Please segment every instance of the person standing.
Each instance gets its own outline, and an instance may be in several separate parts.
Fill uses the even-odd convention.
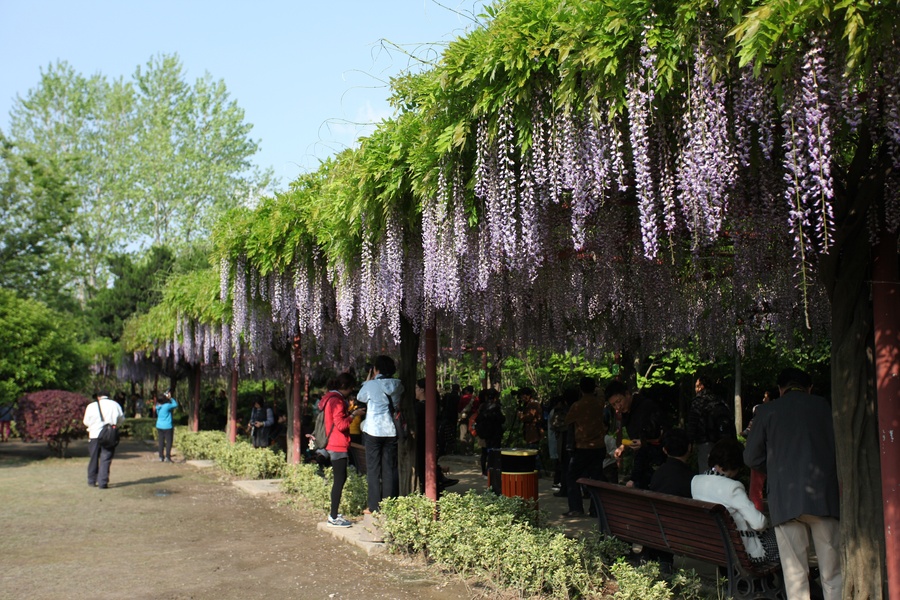
[[[810,534],[815,547],[825,600],[841,599],[843,584],[840,561],[839,485],[836,461],[834,427],[831,407],[824,398],[811,394],[812,381],[808,374],[798,368],[787,368],[780,373],[777,381],[780,397],[759,407],[742,457],[749,467],[767,471],[768,497],[771,521],[774,526],[788,598],[794,600],[810,598],[808,552]]]
[[[371,513],[379,510],[381,499],[398,496],[397,450],[398,438],[393,416],[399,411],[404,388],[402,383],[392,376],[397,372],[395,362],[389,356],[381,355],[376,358],[373,367],[357,395],[357,401],[366,406],[366,417],[361,426],[365,448],[368,492],[366,513]]]
[[[488,475],[488,457],[491,449],[501,449],[504,430],[505,417],[502,411],[499,392],[492,388],[485,388],[479,394],[479,406],[475,424],[475,430],[478,442],[481,449],[481,456],[480,463],[483,477]]]
[[[94,394],[94,401],[86,407],[82,423],[88,428],[90,456],[87,471],[88,486],[107,490],[109,482],[111,463],[115,453],[115,448],[110,449],[101,447],[97,439],[105,423],[117,427],[123,424],[125,419],[122,407],[116,402],[108,398],[106,393]]]
[[[590,377],[582,377],[579,385],[581,393],[580,399],[573,404],[566,415],[565,423],[573,440],[573,450],[567,473],[567,483],[568,511],[562,515],[568,517],[584,516],[581,486],[576,483],[578,478],[583,477],[604,481],[603,462],[607,453],[605,440],[606,428],[604,417],[605,402],[602,393],[597,394],[595,378]]]
[[[338,513],[342,496],[342,491],[347,479],[350,441],[350,422],[365,412],[366,408],[358,408],[349,413],[349,399],[356,384],[355,376],[345,372],[340,374],[329,383],[330,391],[323,396],[318,405],[319,410],[324,412],[325,427],[328,434],[325,449],[329,456],[332,469],[333,481],[330,498],[330,509],[327,524],[332,527],[350,527],[351,523]]]
[[[686,428],[690,441],[697,448],[698,466],[698,472],[702,474],[708,470],[707,462],[710,450],[715,443],[724,438],[736,439],[736,429],[734,421],[734,411],[724,400],[715,394],[711,388],[711,379],[705,375],[699,374],[695,381],[695,395],[688,414]]]
[[[271,431],[275,423],[275,418],[273,408],[266,407],[264,399],[256,398],[254,402],[249,422],[251,428],[251,439],[253,448],[265,448],[269,446]]]
[[[178,403],[172,396],[171,390],[167,390],[163,395],[163,400],[157,400],[155,407],[157,415],[156,430],[157,428],[158,448],[159,458],[160,462],[172,462],[171,457],[171,452],[174,434],[173,416],[172,414]]]
[[[13,403],[8,403],[6,404],[0,404],[0,442],[8,442],[11,435],[11,423],[14,418],[15,409]]]

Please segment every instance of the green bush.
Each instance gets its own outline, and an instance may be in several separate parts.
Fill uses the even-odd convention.
[[[156,439],[156,419],[150,418],[128,418],[121,428],[122,435],[135,439],[142,440],[149,440]]]
[[[561,530],[537,526],[539,519],[530,503],[518,498],[509,498],[486,492],[469,491],[464,495],[449,493],[440,498],[437,507],[439,519],[433,520],[434,506],[428,499],[418,495],[382,501],[382,525],[387,543],[402,551],[420,553],[442,566],[466,575],[485,576],[500,585],[514,589],[524,595],[544,594],[557,599],[601,591],[605,580],[598,561],[584,552],[584,541],[567,538]]]
[[[385,540],[394,550],[422,555],[443,567],[464,575],[487,578],[496,585],[511,589],[525,597],[540,596],[556,598],[587,597],[606,597],[607,581],[612,572],[620,579],[617,598],[681,599],[692,600],[701,598],[699,578],[692,572],[679,572],[667,580],[661,580],[657,564],[634,568],[619,558],[630,551],[630,545],[610,537],[593,536],[577,539],[567,537],[561,529],[542,526],[543,516],[536,514],[531,503],[519,498],[510,498],[471,490],[464,495],[448,493],[435,504],[419,494],[382,501],[380,525],[385,535]],[[439,518],[434,520],[435,509]]]
[[[302,464],[298,465],[285,465],[281,487],[293,503],[301,499],[316,509],[325,512],[330,512],[330,496],[333,480],[333,473],[331,468],[325,468],[321,473],[317,464]],[[352,467],[348,472],[348,477],[343,490],[339,511],[343,515],[360,515],[366,507],[367,501],[367,488],[366,477],[358,474]]]
[[[175,427],[175,445],[187,460],[200,459],[213,460],[217,466],[232,475],[247,479],[268,479],[281,477],[286,465],[285,455],[280,452],[275,452],[268,448],[254,448],[247,442],[239,441],[234,444],[229,443],[224,433],[219,431],[189,432],[185,427]]]

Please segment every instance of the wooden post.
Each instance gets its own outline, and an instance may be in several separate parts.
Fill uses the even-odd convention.
[[[897,251],[898,237],[883,230],[879,244],[874,250],[872,292],[875,341],[875,358],[877,409],[879,431],[886,566],[889,597],[900,598],[900,488],[898,482],[900,471],[900,309],[900,270]]]
[[[425,461],[425,493],[428,498],[437,501],[437,400],[436,380],[437,370],[436,366],[437,360],[437,337],[435,327],[433,323],[425,330]]]
[[[291,394],[292,408],[291,414],[292,414],[291,432],[292,432],[290,459],[291,464],[300,464],[302,455],[301,424],[301,363],[302,357],[301,340],[301,336],[298,331],[293,338],[292,347],[292,390]]]
[[[192,410],[190,420],[190,430],[195,433],[199,431],[199,410],[201,394],[202,374],[202,363],[197,363],[196,368],[194,382]]]
[[[236,426],[237,428],[237,419],[236,415],[237,409],[237,400],[239,376],[238,367],[240,363],[233,365],[231,376],[231,386],[228,410],[228,439],[231,444],[236,443],[237,435]]]

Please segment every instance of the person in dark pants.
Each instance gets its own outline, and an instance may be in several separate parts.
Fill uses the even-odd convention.
[[[377,357],[373,367],[357,395],[357,401],[366,407],[366,417],[361,426],[366,458],[368,496],[366,514],[378,511],[382,499],[398,495],[397,453],[398,439],[393,417],[399,411],[404,388],[402,382],[392,377],[396,371],[396,366],[392,358],[382,355]]]
[[[603,464],[606,454],[604,410],[605,404],[602,393],[597,394],[595,378],[583,377],[580,382],[581,398],[572,405],[566,416],[565,422],[574,441],[574,448],[570,461],[567,476],[568,510],[563,516],[576,517],[584,515],[581,485],[576,484],[577,478],[586,477],[603,481]]]
[[[342,496],[342,492],[347,479],[350,440],[349,429],[352,419],[366,411],[362,407],[348,413],[349,399],[357,379],[348,373],[342,373],[328,383],[329,390],[320,401],[318,406],[325,416],[325,427],[328,434],[325,449],[329,455],[333,478],[330,500],[330,511],[327,522],[328,526],[342,528],[351,526],[350,522],[338,513]]]
[[[156,425],[158,437],[158,449],[160,462],[172,462],[171,457],[171,452],[173,441],[174,426],[172,413],[178,405],[177,401],[172,396],[171,391],[167,390],[164,394],[164,401],[158,401],[155,407],[157,414],[157,421]]]
[[[107,489],[109,482],[111,463],[115,453],[115,448],[109,449],[100,447],[97,437],[105,424],[110,424],[118,427],[123,424],[125,419],[122,407],[104,393],[94,394],[95,401],[86,406],[83,422],[88,430],[90,456],[87,471],[88,486],[103,489]]]
[[[478,415],[475,422],[475,431],[481,447],[481,468],[483,477],[487,475],[488,454],[491,449],[497,449],[501,447],[504,430],[503,428],[505,420],[500,403],[499,392],[493,388],[484,389],[479,393],[480,399]]]

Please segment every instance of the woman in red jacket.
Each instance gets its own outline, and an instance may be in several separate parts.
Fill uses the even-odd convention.
[[[350,423],[359,414],[364,413],[365,407],[348,413],[348,400],[356,385],[356,379],[348,373],[342,373],[329,382],[330,391],[323,396],[318,405],[319,411],[325,411],[325,426],[327,434],[325,449],[329,455],[333,472],[333,484],[331,492],[331,504],[328,525],[334,527],[348,527],[352,524],[338,513],[343,490],[347,477],[350,441]]]

